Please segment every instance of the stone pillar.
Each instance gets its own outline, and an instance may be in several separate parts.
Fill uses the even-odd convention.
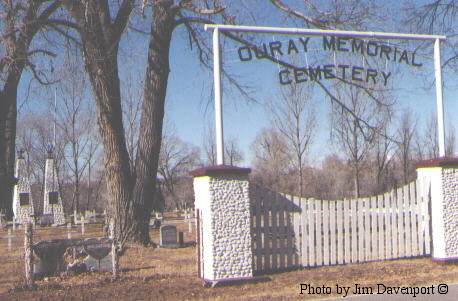
[[[213,285],[223,281],[241,280],[253,278],[253,269],[252,264],[253,260],[251,230],[249,187],[248,174],[252,171],[248,168],[241,168],[230,166],[220,165],[194,170],[191,174],[194,178],[195,208],[199,218],[198,225],[199,249],[200,277]]]
[[[444,261],[458,260],[458,158],[439,158],[421,162],[417,164],[417,171],[420,193],[427,196],[430,192],[431,202],[430,206],[432,239],[432,256],[433,260]]]
[[[58,186],[58,182],[57,173],[53,156],[52,151],[48,151],[48,157],[46,161],[45,172],[45,186],[44,197],[43,214],[50,214],[54,216],[54,225],[61,225],[65,224],[65,218],[63,209],[61,196],[59,192]],[[54,204],[50,204],[50,198],[56,198],[57,202]]]
[[[23,224],[27,223],[32,222],[32,217],[34,214],[34,209],[32,196],[30,183],[27,171],[26,161],[23,155],[23,151],[20,151],[16,160],[15,177],[17,179],[17,183],[14,187],[13,206],[13,210],[15,219],[18,223]]]

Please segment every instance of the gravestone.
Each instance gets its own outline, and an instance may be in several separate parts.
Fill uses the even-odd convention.
[[[67,226],[67,239],[71,239],[71,230],[72,226],[71,223],[68,223]]]
[[[39,219],[39,225],[42,226],[49,226],[53,224],[54,222],[54,215],[52,214],[43,214]]]
[[[96,223],[96,219],[97,215],[95,211],[96,210],[89,211],[91,210],[86,210],[84,215],[86,220],[89,222]]]
[[[177,231],[176,226],[170,225],[164,225],[160,227],[160,246],[163,247],[170,247],[174,248],[175,247],[179,247],[177,236]]]
[[[12,238],[14,238],[14,236],[12,234],[11,229],[8,229],[8,235],[6,237],[8,240],[8,245],[7,243],[8,249],[8,251],[11,251],[12,243]]]
[[[74,269],[76,264],[82,268],[80,272],[84,270],[93,271],[111,271],[111,258],[110,253],[112,243],[110,239],[102,238],[91,238],[87,239],[57,239],[37,242],[33,247],[33,251],[39,260],[34,263],[34,275],[40,277],[57,275],[59,272]],[[70,253],[74,253],[73,258],[74,262],[66,266],[64,255]],[[79,257],[83,256],[83,262],[75,261],[76,253],[80,253]]]
[[[67,245],[65,241],[60,239],[55,240],[41,241],[35,244],[33,247],[34,252],[39,259],[38,261],[34,263],[34,275],[39,276],[37,277],[52,276],[56,274],[54,273],[64,270],[64,262],[63,255],[66,251]]]
[[[100,239],[96,238],[85,239],[83,246],[84,246],[84,250],[88,255],[83,261],[89,271],[93,271],[110,272],[112,267],[112,262],[110,254],[111,248],[111,240],[104,238]]]
[[[85,227],[86,221],[84,217],[85,216],[82,216],[80,222],[79,222],[81,225],[81,235],[83,235],[84,237],[85,233]]]
[[[151,217],[149,225],[154,229],[159,229],[161,225],[161,220],[157,219],[158,218]]]
[[[6,221],[4,221],[4,220],[5,215],[4,214],[0,212],[0,229],[4,229],[2,228],[6,225]]]
[[[13,196],[13,209],[15,220],[20,224],[24,224],[32,221],[32,217],[34,213],[34,209],[31,191],[31,187],[29,179],[27,172],[27,168],[26,161],[23,155],[23,151],[22,150],[18,152],[18,157],[16,161],[15,174],[15,178],[17,179],[17,183],[14,187]]]

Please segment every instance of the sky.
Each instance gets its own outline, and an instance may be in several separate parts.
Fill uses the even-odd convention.
[[[203,67],[198,61],[196,46],[190,49],[188,37],[183,27],[174,32],[170,56],[170,73],[167,91],[166,110],[166,122],[173,125],[179,137],[185,141],[198,146],[202,146],[206,128],[214,126],[214,117],[212,93],[213,85],[213,71]],[[246,158],[241,165],[251,166],[251,145],[258,133],[264,128],[272,125],[272,117],[267,108],[266,103],[278,97],[278,65],[265,61],[241,62],[236,51],[240,45],[224,40],[222,58],[223,65],[242,84],[249,86],[254,101],[246,100],[228,82],[223,80],[224,90],[223,97],[224,139],[236,139]],[[392,72],[391,84],[394,89],[393,97],[399,112],[408,108],[414,112],[419,130],[423,130],[426,121],[435,111],[435,97],[434,74],[431,53],[423,52],[424,56],[419,56],[419,60],[424,64],[421,68],[403,67],[391,62],[379,61],[380,68]],[[330,101],[319,89],[315,88],[312,102],[315,109],[318,124],[308,156],[309,164],[319,164],[326,155],[338,151],[330,140],[330,132],[329,117]],[[144,77],[148,41],[146,36],[135,34],[127,34],[123,39],[119,56],[120,76],[123,86],[128,76],[133,77],[138,84]],[[301,26],[288,20],[271,5],[264,1],[256,0],[244,4],[249,9],[238,15],[240,25],[249,25],[255,23],[246,11],[255,11],[258,26]],[[444,106],[446,125],[452,124],[458,131],[457,76],[451,70],[444,70]],[[317,64],[334,63],[342,64],[351,62],[355,65],[361,65],[358,56],[338,53],[335,60],[332,53],[323,51],[320,37],[313,37],[307,55],[307,61],[313,61]],[[379,1],[392,17],[369,26],[371,30],[382,31],[394,31],[398,29],[399,5],[396,1]],[[39,88],[20,115],[26,111],[45,110],[49,102],[43,102],[42,98],[49,98],[49,92]],[[265,42],[278,41],[286,42],[297,37],[274,35],[255,35],[256,40]],[[26,74],[21,81],[19,91],[19,104],[28,94],[28,80],[31,76]],[[303,65],[306,57],[304,53],[281,58],[298,60]],[[417,44],[413,43],[402,48],[413,50]],[[211,31],[203,35],[211,42]],[[259,5],[263,5],[263,9],[259,10]]]

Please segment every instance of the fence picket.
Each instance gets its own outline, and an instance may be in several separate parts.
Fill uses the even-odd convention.
[[[304,213],[301,211],[300,198],[298,197],[293,197],[293,205],[292,212],[293,220],[292,218],[293,224],[293,232],[294,230],[293,236],[294,254],[294,258],[293,263],[295,267],[300,267],[301,265],[301,255],[302,251],[301,246],[301,235],[300,231],[301,225],[301,217]]]
[[[377,208],[376,197],[372,197],[370,198],[371,202],[371,233],[372,247],[371,251],[372,257],[371,255],[372,260],[377,260],[378,258],[378,241],[377,236],[378,238],[377,223]]]
[[[416,187],[417,201],[417,211],[418,233],[418,241],[419,255],[424,255],[425,253],[424,238],[424,223],[422,215],[423,202],[422,198],[423,194],[422,191],[423,191],[422,187],[419,187],[420,183],[417,179],[416,184],[417,189]]]
[[[272,257],[271,259],[272,253],[272,232],[271,213],[273,201],[274,193],[270,192],[268,194],[269,199],[268,202],[265,202],[264,219],[264,243],[265,247],[264,256],[264,260],[263,271],[269,271],[273,269],[272,264]]]
[[[386,193],[384,194],[385,204],[385,258],[388,259],[392,259],[392,229],[391,225],[392,209],[392,204],[391,195],[390,193]]]
[[[405,251],[404,220],[404,209],[403,202],[404,200],[403,195],[403,191],[402,187],[401,187],[397,189],[398,198],[397,201],[398,229],[398,258],[402,258],[405,257]]]
[[[329,202],[327,201],[321,201],[322,205],[322,220],[323,242],[323,265],[329,265],[330,260],[329,259],[329,248],[330,244],[329,235],[329,222],[330,224],[329,215]]]
[[[336,201],[330,201],[329,204],[330,227],[330,264],[334,266],[337,262],[337,254],[336,250],[337,248],[336,243],[337,245],[336,238],[336,234],[337,230],[336,223]]]
[[[350,200],[346,199],[344,199],[344,229],[345,233],[344,234],[345,242],[344,246],[345,254],[345,263],[350,263],[351,261],[351,256],[350,249],[351,251],[350,244],[350,217],[351,213],[350,208]]]
[[[294,260],[294,244],[293,246],[294,239],[293,220],[294,208],[293,204],[294,196],[289,196],[286,201],[285,208],[285,215],[286,223],[285,221],[286,249],[286,267],[289,268],[296,266],[293,264]]]
[[[411,257],[412,255],[412,247],[411,242],[412,244],[411,222],[411,218],[410,214],[411,210],[410,197],[410,185],[405,185],[403,188],[404,211],[405,236],[405,256],[407,257]]]
[[[399,253],[398,248],[398,241],[397,234],[398,236],[397,207],[397,202],[398,196],[394,188],[391,192],[392,206],[391,212],[392,226],[392,253],[393,258],[398,258]]]
[[[339,264],[343,264],[344,262],[344,242],[343,223],[343,217],[344,213],[343,209],[344,209],[343,205],[344,205],[343,201],[338,200],[336,205],[337,205],[336,219],[337,223],[337,263]]]
[[[301,265],[305,267],[307,266],[311,266],[309,258],[309,253],[308,253],[310,241],[309,243],[309,235],[308,231],[309,225],[309,215],[310,213],[308,207],[309,201],[305,199],[300,198],[301,218],[301,253]]]
[[[271,219],[272,225],[271,229],[272,237],[272,267],[273,271],[278,269],[278,198],[277,193],[275,193],[274,198],[274,200],[272,204],[271,213]]]
[[[365,261],[370,261],[371,259],[371,237],[370,216],[370,199],[365,197],[363,205],[364,209],[364,230],[365,250]]]
[[[358,246],[358,262],[364,262],[365,251],[364,240],[364,218],[363,203],[363,199],[359,199],[356,201],[357,207],[357,213],[358,219],[357,217],[358,224],[357,228]]]
[[[384,238],[384,226],[385,220],[384,199],[384,195],[378,195],[377,198],[378,208],[377,208],[378,230],[378,260],[384,260],[385,258],[385,252],[384,247],[385,249]]]
[[[313,199],[309,199],[308,202],[308,219],[309,231],[308,235],[309,241],[308,239],[309,245],[309,262],[310,266],[316,266],[317,264],[316,256],[315,237],[316,215],[315,216],[316,205],[316,201]]]
[[[350,238],[351,240],[351,262],[353,263],[357,262],[358,257],[357,244],[357,212],[356,210],[357,200],[351,200],[351,205],[350,203],[351,209],[351,218],[350,216],[351,222]]]
[[[322,223],[322,201],[320,200],[316,200],[315,203],[315,216],[316,220],[315,225],[315,229],[316,247],[315,245],[316,251],[316,262],[317,266],[322,266],[323,264],[323,247],[322,242],[323,238]]]
[[[410,183],[409,187],[410,191],[410,204],[411,208],[410,215],[411,222],[412,244],[412,256],[418,256],[419,254],[418,249],[418,228],[417,209],[417,205],[416,196],[417,198],[416,189],[416,181]]]
[[[281,194],[277,196],[278,202],[278,230],[277,234],[278,240],[277,239],[278,246],[277,244],[278,250],[279,268],[280,270],[285,269],[286,265],[285,264],[285,254],[286,256],[285,247],[285,242],[286,236],[285,229],[286,231],[285,220],[285,199],[286,195]]]

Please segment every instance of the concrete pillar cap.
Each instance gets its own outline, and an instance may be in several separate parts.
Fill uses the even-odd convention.
[[[420,161],[416,163],[416,168],[435,167],[448,167],[457,166],[458,168],[458,157],[441,157],[437,158]]]
[[[226,165],[214,165],[216,166],[211,166],[199,168],[192,171],[190,173],[191,176],[196,177],[206,176],[217,175],[231,174],[244,175],[251,173],[251,169],[249,168],[243,168],[234,166]]]

